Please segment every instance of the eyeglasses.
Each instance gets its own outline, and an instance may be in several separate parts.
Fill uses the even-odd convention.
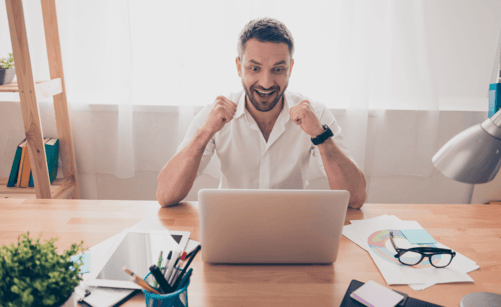
[[[443,268],[449,265],[456,254],[456,252],[448,249],[437,248],[431,247],[415,247],[407,249],[402,249],[397,247],[393,239],[393,232],[390,232],[390,240],[393,246],[397,253],[393,257],[398,258],[399,262],[405,265],[411,266],[419,264],[425,257],[427,257],[431,265],[437,268]]]

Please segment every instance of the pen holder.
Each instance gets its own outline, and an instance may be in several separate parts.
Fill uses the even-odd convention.
[[[189,277],[185,286],[178,290],[174,292],[165,294],[156,294],[148,292],[149,291],[142,290],[145,296],[146,307],[188,307],[188,300],[187,289],[190,283],[191,279]],[[144,279],[145,281],[151,273],[148,273]]]

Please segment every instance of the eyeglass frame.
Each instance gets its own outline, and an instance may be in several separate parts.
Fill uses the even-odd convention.
[[[402,249],[397,247],[393,239],[393,233],[394,232],[390,231],[390,240],[397,254],[393,256],[398,259],[400,263],[404,265],[411,266],[417,265],[417,264],[421,263],[424,258],[427,257],[431,265],[436,268],[444,268],[448,266],[452,261],[452,260],[456,254],[456,252],[452,250],[448,249],[439,248],[431,247],[415,247],[407,249]],[[413,252],[421,254],[421,259],[417,263],[413,264],[408,264],[401,261],[400,257],[407,252]],[[450,254],[451,258],[449,262],[444,266],[437,266],[433,264],[431,257],[439,254]]]

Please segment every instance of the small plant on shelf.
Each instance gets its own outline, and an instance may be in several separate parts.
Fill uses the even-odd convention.
[[[49,306],[61,306],[72,294],[82,278],[79,273],[82,263],[70,261],[70,257],[83,251],[83,241],[78,244],[72,244],[70,249],[65,251],[60,256],[56,251],[54,243],[58,239],[52,238],[44,243],[40,242],[41,235],[36,239],[29,238],[29,232],[20,236],[16,246],[13,242],[10,247],[3,245],[0,249],[0,306],[12,307]]]
[[[0,59],[0,85],[3,85],[11,83],[15,76],[15,65],[13,55],[12,53],[9,53],[9,57],[1,58]]]
[[[9,53],[9,57],[0,58],[0,68],[2,69],[6,69],[13,68],[14,66],[14,62],[13,53]]]

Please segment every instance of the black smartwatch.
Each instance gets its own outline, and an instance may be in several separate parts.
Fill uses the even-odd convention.
[[[333,133],[327,124],[322,125],[322,126],[325,131],[321,134],[314,138],[311,138],[311,140],[314,145],[318,145],[323,143],[324,141],[333,136],[335,135]]]

